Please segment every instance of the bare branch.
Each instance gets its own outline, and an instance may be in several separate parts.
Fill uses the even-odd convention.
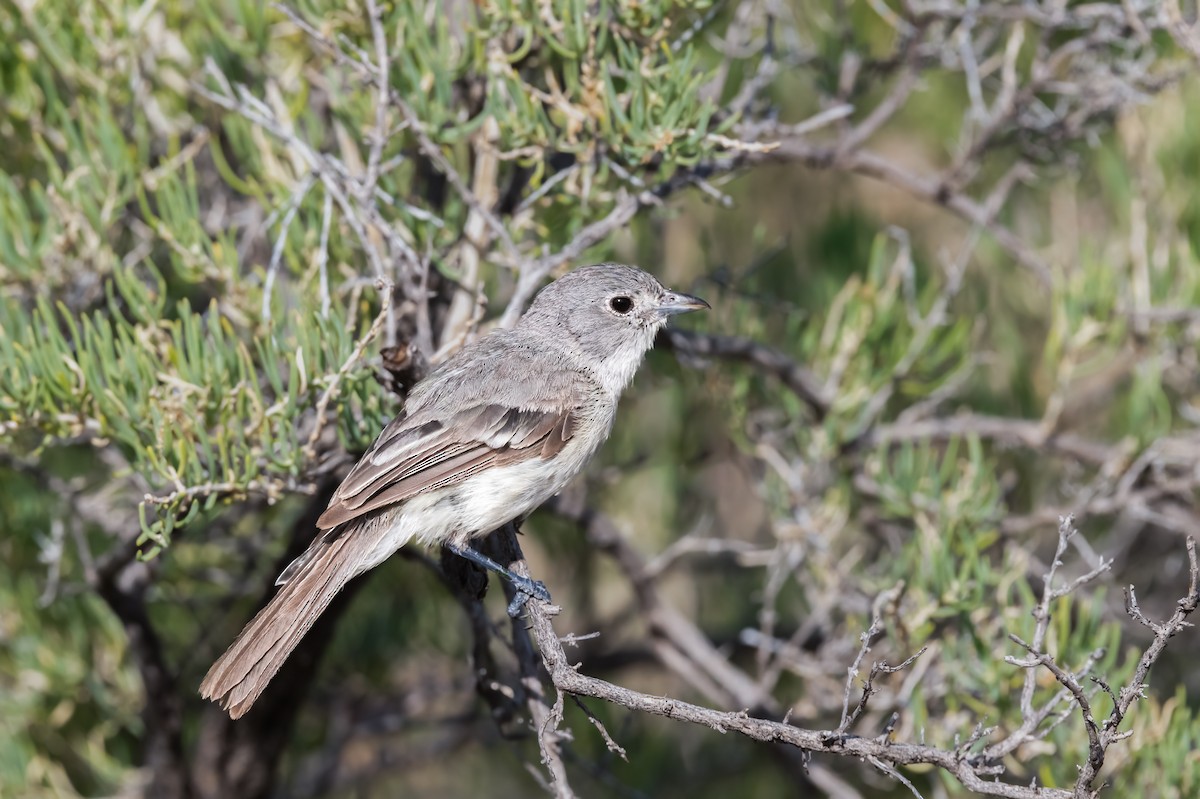
[[[621,192],[613,208],[607,216],[588,225],[578,232],[572,240],[557,253],[529,262],[518,261],[519,270],[517,286],[498,323],[502,327],[511,327],[524,311],[527,304],[547,276],[560,267],[582,256],[585,251],[608,236],[617,229],[626,225],[643,205],[643,197]]]
[[[320,236],[317,254],[317,265],[319,277],[319,288],[322,318],[328,318],[331,301],[327,266],[329,257],[328,244],[332,213],[332,197],[327,190],[324,195]]]
[[[376,57],[378,93],[375,112],[375,127],[368,156],[367,172],[362,184],[362,194],[364,198],[372,198],[378,180],[382,155],[387,139],[387,114],[390,96],[390,72],[386,37],[383,27],[381,11],[376,0],[367,0],[367,11]]]
[[[578,696],[572,695],[572,698],[575,703],[597,729],[603,738],[609,751],[617,755],[623,760],[628,762],[627,754],[625,749],[615,742],[603,724],[590,710]]]
[[[860,149],[840,156],[835,148],[811,144],[801,139],[791,139],[781,142],[781,147],[759,158],[784,161],[796,160],[816,169],[836,168],[877,179],[903,190],[916,198],[945,207],[967,222],[981,227],[1023,267],[1030,271],[1044,287],[1052,285],[1052,275],[1049,267],[1019,236],[1003,225],[990,219],[988,211],[983,205],[961,193],[947,192],[940,180],[917,175],[882,156],[867,149]]]
[[[866,759],[873,757],[894,767],[916,764],[930,764],[948,771],[967,788],[981,794],[1019,799],[1068,799],[1072,792],[1056,789],[1038,789],[1001,782],[981,776],[974,765],[954,752],[923,745],[892,742],[886,738],[869,739],[843,736],[835,733],[801,729],[787,724],[754,717],[744,711],[734,712],[719,711],[675,699],[641,693],[581,673],[569,663],[558,636],[554,630],[547,606],[535,600],[527,603],[532,635],[542,653],[543,662],[556,689],[569,694],[599,698],[629,709],[705,726],[718,732],[736,732],[758,741],[785,743],[806,751],[839,754]],[[509,546],[519,552],[519,546],[511,533],[505,533],[511,540]]]
[[[718,358],[747,363],[778,380],[808,405],[818,419],[823,418],[832,404],[823,384],[817,377],[785,353],[753,340],[671,328],[667,328],[657,337],[656,346],[663,346],[689,358]]]
[[[280,230],[273,249],[267,270],[263,288],[262,308],[261,312],[264,323],[269,323],[271,318],[271,302],[276,275],[283,253],[289,229],[297,211],[304,198],[316,181],[316,176],[311,173],[304,177],[300,183],[292,193],[280,224]]]
[[[415,137],[422,153],[444,176],[470,209],[478,213],[501,242],[510,259],[519,263],[524,260],[505,226],[493,212],[482,204],[450,162],[442,153],[440,148],[430,137],[424,123],[400,94],[389,86],[388,90],[391,104],[399,111]],[[339,64],[353,69],[365,83],[376,82],[379,71],[360,55],[348,53],[308,22],[295,10],[283,3],[273,3],[274,7],[286,16],[316,44],[328,53]],[[379,130],[378,135],[382,136],[384,132]]]
[[[514,651],[517,657],[520,683],[525,695],[531,721],[537,737],[542,763],[550,774],[552,790],[558,799],[572,799],[575,794],[569,782],[561,749],[562,743],[570,738],[569,733],[559,730],[563,720],[564,693],[559,691],[552,706],[548,705],[543,690],[538,657],[523,619],[513,617],[511,624]],[[516,525],[512,524],[486,539],[490,553],[502,563],[507,563],[513,571],[522,576],[529,576],[528,568],[516,540]],[[506,580],[503,588],[509,602],[515,595],[515,588]]]
[[[961,414],[953,417],[906,422],[902,424],[881,424],[869,430],[857,444],[866,449],[879,445],[915,441],[942,441],[969,435],[995,441],[1000,444],[1056,453],[1091,465],[1103,465],[1113,457],[1114,451],[1111,446],[1091,441],[1069,433],[1055,433],[1047,431],[1039,421],[988,416],[979,414]]]
[[[868,629],[860,635],[861,646],[852,664],[848,667],[842,708],[841,720],[837,729],[837,734],[844,734],[865,707],[870,694],[869,682],[864,687],[863,696],[852,715],[850,711],[849,704],[854,680],[858,673],[860,666],[876,636],[883,632],[882,620],[876,615]]]

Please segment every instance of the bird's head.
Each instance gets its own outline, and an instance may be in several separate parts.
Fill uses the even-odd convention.
[[[628,384],[647,350],[652,347],[656,334],[673,315],[711,307],[700,298],[667,289],[652,275],[638,268],[619,264],[605,263],[575,269],[542,289],[519,324],[523,328],[536,328],[561,337],[563,346],[580,358],[583,365],[596,371],[609,386],[619,391]]]

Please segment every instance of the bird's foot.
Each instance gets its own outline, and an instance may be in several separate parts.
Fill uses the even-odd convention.
[[[487,556],[469,547],[462,547],[448,543],[444,547],[452,552],[484,568],[500,574],[514,586],[516,593],[508,607],[510,617],[515,618],[520,615],[521,611],[528,600],[532,597],[544,602],[550,602],[550,593],[544,583],[515,573]]]
[[[551,601],[551,596],[544,582],[514,574],[509,578],[517,591],[508,606],[507,613],[512,618],[517,618],[521,613],[526,603],[532,598],[548,603]]]

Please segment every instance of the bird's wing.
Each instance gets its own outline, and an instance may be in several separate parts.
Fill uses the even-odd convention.
[[[402,414],[389,424],[340,485],[316,526],[325,531],[423,492],[453,485],[491,466],[508,465],[535,458],[550,459],[562,449],[578,428],[576,407],[539,408],[517,408],[495,403],[481,403],[453,413],[434,416],[419,411],[411,417]]]
[[[562,449],[577,429],[575,408],[516,408],[496,402],[473,405],[455,413],[438,413],[422,408],[392,421],[339,487],[317,526],[327,531],[285,569],[276,582],[283,587],[208,672],[200,688],[203,696],[219,700],[235,719],[249,709],[319,615],[345,584],[357,574],[363,555],[384,531],[367,525],[352,531],[344,525],[383,507],[396,503],[422,492],[458,483],[488,466],[510,464],[533,458],[550,458]]]

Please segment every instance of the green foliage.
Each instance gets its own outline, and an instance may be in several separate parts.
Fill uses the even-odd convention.
[[[674,167],[691,165],[714,149],[706,138],[733,123],[732,117],[714,129],[708,125],[716,107],[698,94],[708,72],[697,63],[697,50],[687,46],[676,52],[668,45],[672,19],[691,11],[705,11],[711,2],[602,3],[598,9],[580,0],[554,1],[537,13],[529,4],[502,0],[482,4],[481,24],[476,30],[476,52],[488,61],[483,65],[490,73],[487,110],[496,116],[503,149],[514,153],[530,146],[554,148],[583,157],[597,148],[632,171],[653,160],[662,164],[667,178]],[[545,45],[533,76],[518,70],[535,40]],[[502,53],[494,52],[494,40],[519,42],[515,49]],[[620,22],[610,25],[610,14]],[[544,165],[531,161],[539,170]]]
[[[127,787],[142,754],[141,688],[118,622],[84,586],[91,563],[56,532],[66,499],[31,474],[54,474],[79,493],[110,485],[120,505],[139,508],[143,556],[172,547],[149,599],[190,696],[192,654],[219,597],[239,592],[238,611],[250,610],[247,574],[210,580],[230,563],[229,540],[277,555],[283,527],[298,514],[289,497],[311,491],[334,437],[313,450],[314,408],[325,395],[338,450],[360,451],[397,409],[364,360],[412,333],[402,326],[365,342],[381,303],[372,288],[377,269],[403,284],[403,263],[370,259],[387,229],[452,285],[480,261],[476,288],[508,288],[512,253],[480,245],[478,214],[429,151],[469,184],[482,161],[495,168],[484,207],[517,206],[502,215],[507,236],[534,254],[557,251],[631,195],[663,187],[687,167],[735,157],[727,143],[744,110],[727,107],[758,64],[739,60],[716,100],[704,87],[717,70],[717,40],[692,23],[731,15],[710,2],[539,0],[462,2],[381,3],[390,92],[412,111],[378,113],[375,45],[365,2],[301,2],[296,13],[316,27],[315,39],[275,6],[257,1],[0,3],[0,453],[13,470],[0,475],[0,796],[112,795]],[[697,280],[716,307],[710,328],[768,343],[819,376],[833,403],[820,417],[775,379],[738,366],[670,374],[671,390],[647,376],[627,404],[593,496],[633,526],[646,553],[662,551],[694,520],[724,503],[761,509],[766,522],[712,532],[754,547],[773,548],[765,580],[754,563],[731,576],[719,561],[671,587],[671,601],[690,595],[712,636],[730,638],[770,616],[781,634],[824,612],[823,639],[851,641],[881,612],[888,634],[879,654],[895,664],[928,643],[905,699],[898,737],[949,746],[978,722],[1013,729],[1025,672],[1003,658],[1025,656],[1005,635],[1032,636],[1039,541],[1003,522],[1074,497],[1082,473],[979,433],[907,436],[906,424],[957,410],[1057,423],[1080,383],[1101,380],[1103,402],[1077,413],[1076,428],[1138,451],[1186,425],[1180,411],[1196,388],[1171,370],[1198,353],[1188,314],[1163,322],[1137,313],[1200,304],[1200,217],[1192,186],[1200,154],[1196,136],[1140,133],[1104,138],[1077,169],[1094,228],[1052,286],[1032,289],[986,241],[960,276],[941,231],[888,229],[884,200],[767,167],[733,188],[739,208],[685,206],[680,219],[632,224],[624,241],[585,250],[598,257],[629,252]],[[368,605],[342,629],[331,669],[392,690],[410,649],[432,671],[466,663],[460,609],[402,563],[368,589]],[[658,795],[700,795],[680,775],[702,762],[706,795],[775,795],[789,788],[752,745],[639,719],[617,736],[638,756],[617,775]],[[864,114],[888,88],[862,77],[882,68],[900,35],[869,3],[832,15],[824,3],[802,2],[817,63],[812,74],[778,76],[773,92],[784,111],[812,106],[820,88]],[[1127,721],[1134,738],[1111,749],[1108,770],[1120,795],[1193,796],[1200,788],[1200,722],[1183,689],[1154,684]],[[1101,590],[1056,600],[1046,646],[1063,665],[1083,665],[1117,687],[1137,662]],[[892,142],[914,143],[918,161],[944,162],[968,101],[960,75],[930,71],[898,118]],[[1044,785],[1069,786],[1087,738],[1074,710],[1041,744],[1005,765]],[[610,596],[611,567],[597,567],[575,530],[558,529],[542,553],[579,574],[575,605]],[[732,448],[758,469],[751,489],[698,479],[696,463]],[[374,197],[335,197],[327,176],[366,172],[383,125]],[[1050,180],[1018,190],[1023,217],[1048,215]],[[1188,131],[1200,113],[1194,85],[1170,103]],[[818,691],[812,672],[784,678],[781,702]],[[297,737],[296,758],[322,743],[325,719],[312,719]],[[71,528],[101,557],[119,544],[96,530]],[[694,261],[672,259],[667,232],[697,242]],[[577,719],[578,751],[600,758],[602,746]],[[847,53],[866,65],[841,95]],[[1034,703],[1054,697],[1058,687],[1039,671]],[[998,151],[980,170],[1000,174],[1015,155]],[[1034,37],[1017,53],[1016,72],[1027,78]],[[798,554],[791,572],[778,571],[779,552]],[[61,569],[57,596],[46,594],[49,570]],[[492,768],[498,759],[484,747],[470,756]],[[613,731],[623,714],[598,709]],[[1110,700],[1089,684],[1099,714]]]
[[[77,319],[61,303],[57,309],[41,299],[31,315],[10,303],[0,306],[0,325],[15,333],[0,340],[0,362],[4,367],[0,400],[8,432],[38,431],[38,449],[63,438],[117,446],[133,469],[152,487],[167,489],[165,496],[148,497],[142,504],[143,540],[165,547],[176,524],[186,523],[217,501],[259,492],[273,500],[301,486],[307,459],[300,421],[353,351],[356,332],[337,314],[325,319],[312,307],[292,311],[290,324],[277,324],[249,345],[215,301],[204,314],[194,312],[185,300],[175,308],[174,319],[165,318],[165,294],[162,279],[145,284],[119,270],[108,294],[108,308]],[[345,417],[348,444],[360,446],[371,438],[386,414],[367,374],[359,372],[336,386],[355,413]]]
[[[127,777],[141,731],[138,707],[141,691],[140,678],[123,657],[127,642],[120,624],[97,596],[63,589],[79,578],[79,561],[65,556],[60,584],[48,586],[41,550],[70,546],[67,527],[77,522],[60,519],[55,527],[57,507],[45,501],[35,480],[5,469],[0,474],[5,490],[0,493],[0,529],[20,532],[0,539],[0,560],[13,567],[0,582],[0,795],[38,797],[110,794]]]
[[[280,314],[268,322],[256,311],[262,300],[255,269],[241,263],[237,228],[210,229],[196,162],[205,152],[230,188],[270,207],[287,203],[304,163],[293,148],[235,113],[219,118],[220,135],[194,130],[184,145],[183,121],[147,114],[125,124],[127,104],[138,100],[116,77],[124,65],[107,62],[89,35],[95,25],[125,35],[114,47],[130,59],[144,47],[164,64],[154,75],[153,109],[204,116],[178,76],[197,64],[189,53],[211,52],[231,79],[251,81],[291,131],[302,132],[317,150],[337,144],[348,164],[366,159],[338,129],[360,130],[373,123],[378,88],[343,71],[347,83],[328,95],[332,122],[311,107],[300,65],[325,55],[304,36],[284,35],[274,48],[269,30],[284,18],[249,2],[207,6],[185,40],[164,36],[130,7],[82,17],[82,26],[63,23],[56,10],[24,14],[17,24],[54,68],[30,61],[28,49],[15,49],[12,83],[34,82],[14,92],[14,121],[30,124],[36,158],[13,176],[0,175],[0,282],[40,293],[90,280],[83,296],[5,302],[0,322],[17,333],[0,344],[6,378],[0,392],[6,435],[40,447],[62,438],[115,444],[157,496],[143,505],[144,539],[166,546],[174,528],[214,502],[257,492],[274,499],[305,484],[300,419],[349,356],[371,315],[356,291],[334,303],[329,317],[320,316],[313,264],[323,190],[299,197],[297,221],[284,231],[283,266],[296,278],[287,293],[267,299]],[[712,103],[696,96],[705,75],[691,47],[675,52],[664,45],[665,19],[694,10],[689,6],[613,6],[623,25],[611,27],[576,2],[540,5],[485,3],[465,40],[432,5],[398,3],[385,11],[384,26],[393,38],[392,89],[407,100],[431,138],[460,163],[466,155],[453,149],[490,117],[498,123],[496,147],[532,169],[536,189],[546,162],[520,154],[534,146],[587,157],[602,142],[607,161],[634,171],[657,170],[659,179],[713,151]],[[419,245],[443,254],[459,235],[469,209],[452,198],[437,216],[425,211],[427,183],[408,163],[414,137],[401,126],[381,154],[398,165],[379,176],[386,208]],[[354,369],[338,387],[342,440],[360,447],[386,414],[366,372]],[[550,240],[565,241],[589,220],[584,214],[561,215],[573,192],[547,193],[533,226]],[[371,34],[362,14],[315,6],[306,12],[332,20],[329,34],[371,52]],[[468,75],[484,76],[486,102],[464,113],[454,85]],[[329,245],[333,264],[356,260],[349,231],[334,226]],[[604,165],[589,181],[598,190],[625,180]],[[535,65],[521,63],[534,39],[546,45]],[[150,142],[170,130],[168,151],[156,153]],[[176,14],[171,7],[151,15],[157,24]]]
[[[320,183],[293,197],[309,165],[281,135],[201,100],[192,89],[206,60],[255,97],[263,97],[287,131],[360,171],[368,157],[362,132],[374,127],[378,90],[372,76],[332,62],[327,51],[266,4],[236,0],[199,4],[99,4],[26,4],[0,16],[7,45],[0,48],[0,285],[0,445],[12,458],[46,462],[66,443],[113,451],[122,465],[109,479],[132,482],[141,523],[140,554],[150,557],[169,545],[180,528],[249,498],[274,502],[311,488],[313,407],[328,391],[340,449],[361,450],[396,409],[353,356],[379,308],[364,280],[362,238],[338,204],[326,243],[320,235],[327,189]],[[382,9],[391,57],[389,81],[451,164],[467,173],[474,156],[467,141],[491,118],[503,169],[530,170],[530,190],[546,189],[521,222],[549,245],[560,244],[612,207],[616,190],[641,180],[667,180],[678,166],[711,155],[733,116],[713,123],[714,105],[696,94],[707,73],[694,48],[666,46],[670,22],[704,10],[708,4],[612,5],[619,27],[603,26],[582,2],[479,4],[474,24],[461,28],[435,4],[394,3]],[[44,568],[40,539],[21,533],[8,557],[25,575],[3,591],[3,643],[5,724],[0,794],[94,794],[115,791],[137,756],[136,675],[120,654],[122,632],[94,597],[59,598],[49,615],[36,604]],[[415,130],[393,117],[379,177],[379,212],[448,275],[457,270],[453,254],[470,209],[452,192],[436,208],[430,177],[414,166]],[[306,3],[302,15],[326,21],[321,33],[357,52],[375,52],[364,8]],[[583,165],[579,179],[553,189],[545,160],[528,154],[532,147],[572,155]],[[291,202],[297,211],[285,229],[281,211],[259,226],[227,220],[252,208],[282,208]],[[326,313],[315,253],[326,246],[331,296]],[[281,240],[277,280],[266,298],[269,245]],[[6,529],[47,529],[45,517],[7,516]],[[171,571],[171,596],[186,603],[191,576]],[[414,613],[414,630],[444,630],[448,619]],[[171,562],[205,568],[212,554],[200,547]],[[483,80],[478,103],[463,103],[463,81]],[[312,78],[319,69],[330,86],[314,106]],[[170,629],[181,636],[194,625],[172,610]],[[577,212],[580,193],[592,216]]]
[[[1141,745],[1129,751],[1118,753],[1119,760],[1111,766],[1113,790],[1130,795],[1158,796],[1164,799],[1180,799],[1194,795],[1200,788],[1200,759],[1196,756],[1200,743],[1200,717],[1189,708],[1183,687],[1179,687],[1167,700],[1140,708],[1137,718],[1131,720],[1131,729]]]
[[[823,585],[851,579],[872,597],[899,591],[886,610],[890,652],[872,655],[893,664],[927,644],[929,667],[939,677],[914,685],[897,736],[952,747],[975,722],[998,730],[975,744],[976,751],[1020,725],[1019,699],[1026,672],[1003,660],[1006,655],[1023,660],[1028,654],[1007,639],[1010,632],[1030,641],[1035,621],[1030,612],[1040,599],[1025,578],[1032,568],[1027,555],[1001,532],[1001,522],[1023,504],[1003,486],[1009,467],[1031,468],[1001,447],[970,432],[933,439],[904,437],[905,412],[978,372],[972,358],[995,331],[971,313],[970,297],[950,297],[945,279],[913,267],[909,251],[882,234],[858,273],[850,275],[839,293],[810,316],[791,316],[783,334],[761,315],[734,310],[734,325],[749,336],[787,342],[795,358],[837,382],[834,402],[821,424],[781,424],[780,439],[757,432],[753,446],[777,446],[805,465],[826,462],[858,444],[857,437],[887,419],[901,436],[873,446],[854,484],[835,483],[797,508],[793,483],[768,481],[771,501],[779,517],[811,519],[831,553],[810,559],[784,597],[813,613],[821,609]],[[1053,378],[1042,399],[1052,407],[1071,385],[1122,364],[1133,336],[1148,350],[1176,344],[1171,329],[1135,329],[1122,312],[1131,294],[1140,290],[1136,268],[1121,270],[1098,258],[1081,263],[1047,299],[1051,317],[1049,336],[1029,339],[1026,350],[1004,350],[997,356],[1037,363]],[[1060,663],[1120,686],[1131,678],[1141,653],[1122,644],[1122,628],[1102,590],[1055,600],[1045,648]],[[1155,795],[1161,790],[1141,778],[1134,763],[1179,762],[1180,781],[1161,789],[1164,795],[1182,796],[1195,778],[1196,763],[1189,753],[1198,717],[1179,695],[1172,699],[1148,697],[1131,711],[1154,720],[1133,725],[1154,742],[1113,751],[1104,771],[1120,784]],[[1111,409],[1091,425],[1149,444],[1178,426],[1169,382],[1152,356],[1133,366]],[[1075,765],[1089,743],[1076,706],[1060,699],[1063,719],[1041,745],[1050,757],[1033,758],[1027,777],[1049,787],[1071,787],[1076,777]],[[803,404],[761,377],[747,376],[731,385],[730,404],[738,415],[734,430],[760,426],[763,407],[788,408],[785,419],[809,414]],[[1192,260],[1174,255],[1149,273],[1147,306],[1190,301],[1197,272]],[[868,544],[844,531],[860,524],[877,525],[879,516],[896,532],[895,542],[881,542],[866,571],[840,572],[843,562],[857,563]],[[1037,673],[1034,706],[1040,706],[1062,690],[1048,672]],[[1111,701],[1089,681],[1094,711],[1100,718],[1111,710]],[[872,617],[847,613],[845,630],[866,630]],[[1012,401],[984,379],[976,391],[992,391],[1000,404]],[[954,796],[962,787],[946,774],[935,777]],[[759,279],[754,290],[770,295],[772,285]],[[1054,495],[1034,489],[1035,503]],[[753,309],[755,300],[730,298]]]

